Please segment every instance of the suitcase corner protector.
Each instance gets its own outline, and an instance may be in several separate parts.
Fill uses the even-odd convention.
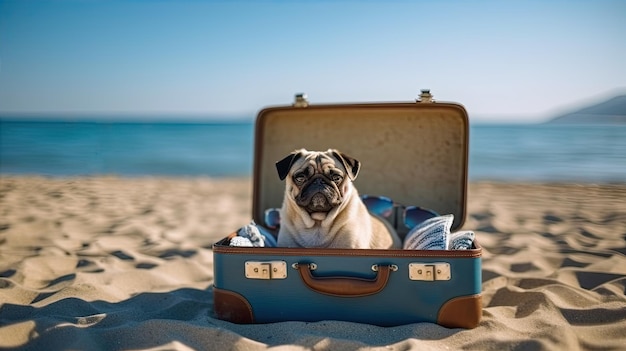
[[[474,294],[476,295],[459,296],[448,301],[443,305],[439,311],[437,319],[437,324],[449,328],[461,328],[472,329],[478,326],[482,315],[482,298],[481,294]]]
[[[254,314],[251,306],[247,299],[241,294],[231,291],[218,288],[213,286],[214,311],[218,319],[224,320],[238,324],[249,324],[254,323]]]

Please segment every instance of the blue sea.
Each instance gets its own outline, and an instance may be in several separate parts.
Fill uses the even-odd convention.
[[[5,118],[0,120],[0,175],[35,175],[58,176],[101,175],[139,176],[204,176],[217,177],[252,176],[254,125],[251,120],[198,122],[121,122],[117,120],[51,121],[47,120],[29,121]],[[492,124],[472,124],[470,128],[469,180],[609,182],[626,182],[626,125]]]

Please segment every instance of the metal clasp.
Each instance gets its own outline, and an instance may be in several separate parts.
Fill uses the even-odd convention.
[[[451,278],[451,272],[449,263],[409,263],[409,276],[410,280],[423,281],[450,280]]]
[[[390,265],[389,266],[390,270],[395,272],[396,271],[398,270],[398,266],[394,264]],[[377,272],[379,269],[379,265],[377,264],[373,264],[375,265],[372,265],[371,270]]]
[[[293,106],[296,107],[307,107],[309,104],[307,97],[308,96],[304,93],[299,93],[295,95],[295,100]]]
[[[246,278],[251,279],[262,279],[266,280],[273,279],[285,279],[287,276],[287,269],[286,262],[282,261],[245,261],[245,274]]]
[[[425,103],[430,103],[434,102],[434,100],[433,96],[430,92],[430,89],[423,89],[422,88],[421,93],[416,101],[416,102]]]

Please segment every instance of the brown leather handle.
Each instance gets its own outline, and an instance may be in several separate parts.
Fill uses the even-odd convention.
[[[317,292],[324,294],[343,297],[354,297],[365,296],[375,294],[384,289],[388,281],[392,267],[388,265],[378,265],[377,274],[375,278],[369,279],[354,277],[317,277],[312,275],[310,264],[303,263],[295,265],[298,270],[303,281],[309,288]]]

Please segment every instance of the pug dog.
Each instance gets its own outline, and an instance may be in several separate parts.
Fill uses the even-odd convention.
[[[279,178],[286,182],[283,204],[280,211],[281,221],[277,242],[279,247],[318,248],[384,249],[401,248],[401,241],[396,232],[387,222],[369,213],[353,184],[360,170],[360,161],[334,149],[323,151],[309,151],[300,148],[276,163]]]

